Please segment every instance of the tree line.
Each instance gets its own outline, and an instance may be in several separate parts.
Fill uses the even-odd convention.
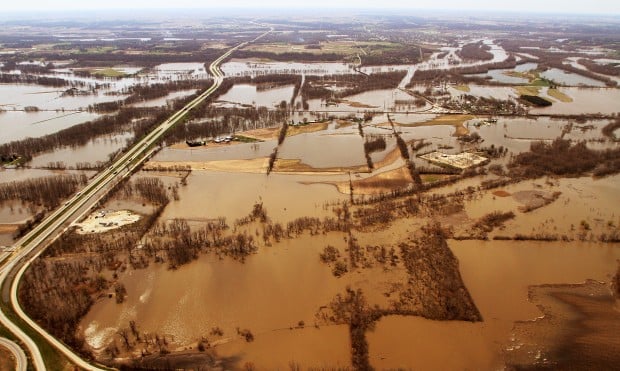
[[[14,181],[6,183],[0,183],[0,203],[11,200],[20,200],[24,202],[41,206],[48,210],[50,210],[58,206],[62,200],[73,194],[80,186],[84,186],[87,182],[87,178],[85,174],[64,174],[18,181]]]
[[[482,61],[493,60],[493,54],[489,50],[491,49],[490,46],[485,44],[481,41],[478,42],[465,44],[460,50],[455,53],[464,60]]]
[[[391,72],[376,73],[368,75],[360,74],[327,75],[323,76],[306,76],[306,81],[301,90],[302,97],[306,100],[311,99],[328,99],[331,97],[340,98],[372,90],[389,89],[397,87],[407,73],[406,71],[395,71]],[[335,92],[327,88],[328,85],[335,85],[341,87],[345,89]]]

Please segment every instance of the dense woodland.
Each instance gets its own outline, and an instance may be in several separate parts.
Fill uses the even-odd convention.
[[[535,178],[547,175],[568,176],[577,176],[592,173],[596,176],[603,176],[620,173],[620,148],[601,150],[593,150],[588,148],[585,142],[572,143],[568,140],[558,138],[551,143],[539,142],[532,143],[530,151],[521,153],[514,157],[508,166],[511,175],[516,177]]]
[[[307,76],[305,85],[301,88],[301,94],[304,100],[321,98],[319,99],[341,98],[371,90],[388,89],[397,87],[398,85],[406,75],[406,71],[397,71],[393,72],[379,73],[369,75],[361,74],[336,75],[316,76]],[[334,85],[344,88],[335,92],[328,87]]]
[[[492,49],[487,45],[480,41],[476,43],[470,43],[463,46],[457,53],[458,56],[467,61],[485,61],[493,59],[493,54],[488,50]]]

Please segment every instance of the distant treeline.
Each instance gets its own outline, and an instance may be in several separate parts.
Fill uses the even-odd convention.
[[[330,62],[343,61],[345,57],[343,54],[331,53],[286,52],[282,53],[278,53],[262,51],[248,50],[238,50],[234,52],[236,58],[256,59],[266,59],[283,62],[293,61],[316,62]]]
[[[617,82],[609,77],[600,75],[601,73],[606,75],[617,76],[619,72],[610,65],[598,65],[594,62],[588,61],[589,55],[575,51],[568,50],[563,52],[557,51],[549,51],[548,49],[554,46],[553,43],[522,40],[503,40],[500,44],[504,49],[511,52],[532,54],[538,58],[539,68],[555,68],[603,82],[608,86],[613,87],[617,86]],[[578,62],[588,68],[588,70],[578,68],[570,64],[564,63],[567,57],[580,57]],[[540,49],[532,48],[522,49],[529,46],[536,47],[540,47]]]
[[[132,130],[136,137],[141,137],[155,124],[162,121],[170,114],[169,110],[153,108],[137,108],[129,107],[121,109],[116,115],[103,116],[97,119],[73,126],[55,133],[35,138],[27,138],[0,145],[0,156],[10,158],[20,157],[25,161],[29,161],[36,155],[67,146],[82,146],[95,137]]]
[[[197,48],[183,52],[170,49],[163,50],[159,53],[154,53],[151,51],[145,50],[139,53],[132,53],[120,52],[116,53],[94,52],[81,52],[75,53],[51,52],[53,53],[43,52],[33,53],[28,56],[31,58],[42,58],[50,60],[68,60],[75,61],[68,67],[111,67],[124,64],[129,64],[148,67],[153,67],[160,64],[166,63],[206,61],[210,63],[222,55],[222,49],[203,49]]]
[[[198,80],[194,81],[180,81],[128,88],[132,95],[123,101],[103,103],[92,110],[116,112],[112,115],[107,115],[42,137],[21,139],[0,145],[0,158],[13,159],[20,157],[26,162],[31,160],[36,155],[66,146],[82,146],[95,137],[127,131],[133,131],[135,141],[145,135],[156,125],[162,122],[173,113],[179,110],[188,102],[196,97],[197,93],[182,99],[176,99],[171,107],[157,108],[149,107],[143,108],[126,106],[127,102],[136,102],[142,100],[151,99],[155,96],[167,95],[170,91],[195,87],[205,88],[211,85],[211,80]],[[208,105],[226,92],[236,83],[293,82],[292,76],[288,75],[272,76],[249,77],[226,79],[217,91],[204,102],[187,113],[186,120],[215,118],[207,122],[184,124],[177,125],[167,133],[168,139],[181,140],[215,136],[226,133],[271,125],[275,122],[285,122],[289,116],[285,108],[271,111],[266,108],[252,108],[242,109],[219,108]]]
[[[516,67],[518,64],[522,64],[527,62],[526,60],[522,60],[517,63],[516,58],[511,54],[506,60],[499,62],[483,64],[474,66],[462,67],[456,67],[445,70],[438,69],[422,70],[417,70],[407,87],[409,88],[422,83],[433,83],[449,81],[450,82],[475,82],[485,84],[491,84],[492,82],[485,78],[470,76],[463,76],[466,75],[481,74],[486,73],[491,70],[502,69],[508,69]]]
[[[94,104],[88,107],[89,111],[104,113],[115,112],[127,105],[163,97],[174,91],[193,89],[205,89],[212,85],[213,80],[209,79],[203,79],[199,80],[186,80],[172,81],[164,83],[159,83],[144,85],[134,85],[120,92],[120,94],[130,94],[126,99],[116,101],[99,103]]]
[[[31,63],[23,64],[19,64],[14,60],[6,60],[3,65],[0,69],[2,71],[9,71],[18,70],[23,73],[38,74],[49,73],[54,67],[53,63],[49,63],[43,66],[36,64],[29,64]]]
[[[470,43],[465,45],[458,51],[455,53],[460,57],[465,60],[485,61],[493,59],[493,54],[488,51],[492,48],[481,41],[476,43]]]
[[[379,52],[360,55],[362,62],[362,66],[392,65],[413,64],[421,62],[423,57],[420,47],[413,45],[408,45],[402,47],[390,49],[384,49]]]
[[[86,83],[78,81],[70,81],[65,79],[52,77],[40,76],[28,74],[14,74],[0,73],[0,83],[9,84],[35,84],[44,86],[59,87],[71,86],[74,87],[82,87],[87,85]]]
[[[611,76],[616,76],[620,75],[620,69],[617,63],[599,64],[593,61],[588,59],[583,58],[578,60],[578,63],[584,66],[589,70],[596,73],[603,74]]]
[[[393,72],[377,73],[368,75],[358,74],[333,75],[319,76],[306,76],[306,82],[302,89],[301,93],[304,99],[327,99],[331,97],[340,98],[372,90],[387,89],[396,88],[408,72],[404,71],[395,71]],[[327,88],[326,85],[335,85],[341,87],[345,88],[335,92]]]

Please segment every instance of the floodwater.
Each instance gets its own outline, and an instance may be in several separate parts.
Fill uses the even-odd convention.
[[[32,216],[32,214],[29,209],[19,201],[9,201],[1,204],[0,209],[0,224],[19,224],[24,222]]]
[[[568,123],[568,121],[560,120],[553,120],[546,118],[531,119],[525,118],[512,118],[500,117],[496,123],[488,125],[482,125],[478,129],[469,124],[468,128],[473,132],[478,132],[484,140],[483,145],[486,146],[494,145],[497,147],[502,146],[509,149],[512,153],[518,153],[528,151],[532,142],[543,140],[552,140],[558,138],[561,134],[563,129]]]
[[[153,69],[159,78],[181,77],[188,78],[208,78],[209,74],[206,69],[203,63],[199,63],[169,63],[161,64],[157,66]]]
[[[423,111],[429,107],[416,108],[412,105],[396,105],[396,101],[413,101],[415,98],[400,89],[384,89],[369,91],[345,97],[345,102],[327,105],[325,101],[320,99],[312,99],[308,101],[310,111],[343,112],[348,112],[352,113],[368,111]]]
[[[620,111],[620,89],[616,88],[593,88],[565,87],[560,90],[574,100],[570,103],[555,101],[552,106],[543,108],[534,108],[530,109],[530,113],[535,114],[558,114],[562,115],[573,114],[582,114],[595,113],[612,114]]]
[[[184,98],[195,93],[196,90],[189,89],[191,90],[183,90],[172,92],[165,96],[160,98],[145,101],[133,104],[133,106],[138,107],[152,107],[165,106],[175,99]]]
[[[309,327],[291,330],[288,329],[262,334],[251,343],[247,343],[243,340],[227,343],[217,347],[216,351],[219,356],[228,357],[238,356],[242,359],[242,364],[251,362],[259,369],[283,370],[290,369],[291,365],[302,366],[302,369],[351,369],[349,350],[350,346],[348,325],[338,325],[336,326],[324,326],[319,328]]]
[[[540,77],[541,76],[554,81],[560,84],[570,86],[580,86],[601,87],[605,87],[605,83],[600,81],[596,80],[577,74],[573,73],[569,73],[565,71],[556,68],[552,68],[540,73]]]
[[[344,200],[348,196],[340,194],[333,186],[324,184],[302,185],[301,181],[339,181],[344,180],[343,176],[315,176],[311,177],[296,175],[272,174],[268,176],[264,174],[247,174],[198,171],[193,171],[188,178],[188,185],[179,189],[180,200],[171,202],[162,215],[162,219],[185,218],[195,220],[215,219],[220,216],[226,217],[229,223],[233,223],[237,219],[247,216],[255,203],[262,202],[267,211],[270,218],[275,222],[285,223],[296,218],[310,215],[318,217],[333,215],[330,211],[324,210],[324,203],[337,200]]]
[[[34,157],[29,164],[32,167],[46,167],[51,162],[62,162],[68,167],[75,167],[77,163],[90,163],[94,165],[98,162],[106,162],[109,158],[109,154],[124,148],[133,137],[133,133],[124,133],[119,134],[95,138],[89,141],[86,145],[77,147],[65,147]]]
[[[458,90],[451,86],[447,87],[449,92],[453,97],[456,97],[466,95],[470,95],[489,98],[494,98],[498,99],[507,100],[514,98],[517,96],[514,89],[511,87],[482,86],[478,85],[469,85],[470,92],[465,92]]]
[[[290,74],[313,75],[318,76],[336,74],[346,74],[355,73],[351,65],[343,63],[311,63],[289,62],[263,62],[252,60],[233,60],[222,64],[221,69],[226,76],[254,76],[274,74]]]
[[[63,92],[70,87],[49,87],[30,84],[0,84],[0,144],[13,140],[17,140],[29,137],[38,137],[58,131],[96,118],[98,115],[84,112],[90,105],[124,99],[126,95],[120,94],[123,90],[138,84],[148,84],[165,82],[173,80],[204,79],[209,77],[202,63],[172,63],[156,66],[153,71],[119,79],[109,78],[77,77],[72,69],[56,69],[52,73],[41,76],[65,79],[67,81],[87,84],[83,87],[78,87],[79,90],[89,90],[98,86],[95,94],[71,96],[63,96]],[[193,94],[193,89],[171,93],[167,97],[135,104],[146,107],[164,105],[168,100]],[[138,72],[142,68],[115,67],[115,69],[131,73]],[[30,106],[39,108],[39,112],[23,112],[24,108]]]
[[[236,84],[228,92],[218,98],[218,101],[230,102],[247,105],[252,105],[258,107],[262,106],[272,108],[284,101],[288,104],[292,98],[294,87],[293,85],[286,86],[265,90],[258,90],[257,86],[248,84]]]
[[[542,181],[525,182],[503,188],[510,193],[538,191],[553,192],[558,191],[563,192],[556,201],[544,207],[525,214],[521,213],[516,209],[522,205],[515,197],[496,197],[489,193],[480,198],[467,203],[467,212],[471,218],[477,218],[496,210],[504,212],[511,210],[517,215],[515,219],[507,222],[506,227],[510,232],[497,232],[497,234],[506,234],[511,235],[516,233],[529,234],[542,233],[573,236],[580,231],[581,221],[587,222],[592,232],[598,234],[609,231],[609,224],[618,225],[620,218],[615,201],[620,180],[620,176],[616,175],[599,179],[594,179],[587,177],[564,179],[559,179],[552,186]]]
[[[530,81],[526,78],[524,78],[506,75],[507,72],[515,71],[516,72],[526,72],[537,68],[537,63],[530,63],[532,62],[519,65],[512,69],[503,69],[491,70],[486,73],[481,74],[477,74],[467,75],[468,76],[481,77],[485,78],[490,76],[491,80],[507,84],[526,84]]]
[[[279,150],[278,157],[286,159],[302,159],[303,163],[307,164],[313,167],[322,168],[330,167],[364,165],[365,161],[363,148],[364,142],[362,138],[358,135],[352,134],[348,135],[328,134],[320,134],[313,133],[309,134],[301,134],[287,138]]]
[[[314,315],[320,306],[326,304],[349,283],[349,279],[337,279],[330,273],[330,268],[319,261],[318,254],[326,244],[333,243],[333,237],[328,235],[313,238],[305,237],[294,240],[286,240],[271,247],[262,248],[261,252],[246,259],[245,264],[226,258],[220,260],[211,256],[201,256],[198,260],[173,271],[167,269],[167,265],[151,265],[148,269],[130,271],[122,278],[128,293],[126,302],[119,305],[112,299],[105,298],[96,303],[81,323],[82,327],[89,335],[86,340],[91,345],[104,345],[114,333],[116,327],[127,326],[129,320],[136,320],[142,332],[174,335],[173,348],[190,346],[202,336],[209,337],[210,330],[217,326],[224,330],[223,342],[237,340],[236,327],[251,329],[257,344],[251,345],[263,360],[286,365],[290,361],[304,361],[287,352],[263,353],[262,339],[278,343],[293,338],[295,344],[309,344],[318,339],[331,345],[332,350],[327,360],[332,359],[347,364],[349,359],[348,330],[340,328],[314,330]],[[222,348],[223,352],[246,357],[246,346],[231,344]],[[309,329],[292,331],[288,329],[297,326],[300,320],[304,322]],[[316,358],[310,356],[309,361],[315,364]],[[321,346],[314,345],[312,349],[321,350]],[[298,354],[303,358],[304,351],[300,350]]]
[[[222,146],[211,147],[208,143],[206,147],[192,147],[181,149],[166,147],[157,153],[153,159],[155,161],[167,162],[188,161],[205,161],[228,160],[249,159],[269,156],[273,149],[278,143],[274,140],[270,140],[263,142],[234,144]]]
[[[100,94],[79,96],[62,96],[63,92],[70,87],[47,87],[35,85],[5,84],[0,84],[0,106],[6,110],[10,110],[14,109],[21,110],[28,106],[35,106],[42,110],[71,110],[84,109],[93,104],[114,101],[124,98],[119,96]]]
[[[580,283],[588,279],[607,280],[616,267],[616,259],[620,258],[620,248],[614,245],[607,245],[580,243],[561,243],[497,241],[450,241],[449,245],[459,261],[462,277],[483,317],[483,323],[433,321],[415,317],[390,316],[379,321],[375,330],[367,333],[371,364],[378,369],[398,368],[447,370],[460,369],[502,369],[502,352],[509,342],[514,321],[535,319],[542,314],[527,298],[527,286],[548,283]]]
[[[67,112],[45,111],[35,112],[7,111],[5,112],[0,112],[0,140],[0,144],[29,137],[39,137],[56,132],[87,121],[96,119],[100,115],[86,112]]]

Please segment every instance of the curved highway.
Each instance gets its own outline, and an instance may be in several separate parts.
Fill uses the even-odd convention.
[[[8,349],[13,355],[15,359],[15,371],[27,371],[27,359],[25,354],[23,350],[14,342],[6,338],[0,337],[0,345]]]
[[[77,193],[67,202],[53,212],[27,234],[15,243],[15,250],[6,263],[0,270],[0,287],[10,283],[10,302],[16,315],[42,337],[60,351],[69,360],[79,367],[88,370],[105,370],[85,361],[68,347],[48,333],[35,322],[27,316],[20,305],[17,294],[18,285],[21,278],[31,262],[39,256],[43,251],[44,242],[52,236],[58,237],[62,228],[83,215],[120,180],[130,175],[132,170],[136,168],[144,162],[153,151],[150,147],[169,129],[185,116],[187,112],[199,105],[221,85],[224,76],[218,65],[236,50],[264,36],[273,30],[273,28],[251,41],[242,43],[232,48],[210,64],[209,69],[214,78],[213,85],[166,120],[124,153],[120,158],[90,181],[83,190]],[[38,370],[46,370],[45,364],[36,343],[17,325],[10,320],[4,312],[0,310],[0,323],[7,328],[25,344],[31,355],[34,368]],[[18,270],[11,282],[7,281],[8,274],[27,256],[31,256]]]

